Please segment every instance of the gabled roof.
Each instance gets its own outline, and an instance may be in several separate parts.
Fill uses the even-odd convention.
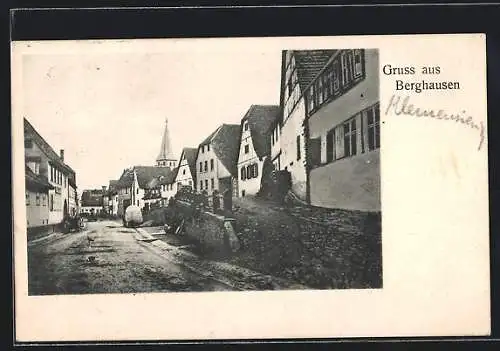
[[[179,160],[179,166],[181,161],[185,158],[187,162],[194,182],[196,182],[196,161],[198,149],[196,148],[192,148],[184,147],[182,151],[181,156]],[[177,171],[176,174],[174,178],[174,181],[177,175]]]
[[[85,207],[85,206],[89,206],[96,207],[102,206],[103,202],[103,196],[104,194],[102,189],[87,189],[82,192],[81,201],[81,205]]]
[[[133,169],[134,168],[128,168],[123,171],[121,176],[120,177],[116,186],[117,190],[118,189],[124,188],[132,186],[134,180]]]
[[[74,170],[62,161],[60,157],[44,139],[36,130],[26,118],[24,118],[24,139],[31,139],[44,153],[54,165],[69,173],[74,174]]]
[[[236,169],[236,165],[238,157],[240,138],[240,125],[236,124],[223,124],[214,131],[214,132],[201,143],[200,146],[210,143],[215,154],[221,162],[234,177],[237,173]]]
[[[271,145],[270,144],[270,138],[271,128],[273,124],[280,116],[280,107],[277,105],[252,105],[242,119],[241,128],[243,128],[244,122],[248,121],[252,142],[257,155],[260,158],[270,154]]]
[[[173,184],[175,181],[176,176],[178,171],[178,167],[176,167],[166,176],[161,176],[158,178],[158,184],[161,185]]]
[[[25,165],[25,182],[26,188],[27,190],[36,191],[40,191],[38,192],[44,191],[44,192],[54,188],[48,181],[44,176],[38,175],[33,172],[28,165]]]
[[[155,178],[158,178],[162,176],[166,177],[170,177],[173,170],[169,167],[145,166],[135,166],[134,168],[140,188],[144,189],[148,188],[148,184]]]
[[[119,186],[119,180],[110,180],[109,183],[109,185],[106,192],[108,196],[111,196],[117,194]]]
[[[298,80],[302,93],[318,75],[322,70],[328,62],[329,60],[338,50],[298,50],[292,52],[295,58]]]

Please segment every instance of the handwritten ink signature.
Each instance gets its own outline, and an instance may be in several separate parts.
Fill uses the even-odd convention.
[[[414,105],[410,103],[410,97],[408,96],[404,97],[393,95],[390,100],[385,113],[387,115],[392,110],[397,115],[405,115],[417,117],[426,117],[444,120],[448,120],[452,122],[463,124],[463,125],[479,131],[480,135],[480,141],[478,147],[478,151],[481,150],[484,143],[485,135],[484,125],[482,121],[475,122],[472,116],[466,116],[466,112],[464,111],[455,114],[449,113],[443,110],[425,109]]]

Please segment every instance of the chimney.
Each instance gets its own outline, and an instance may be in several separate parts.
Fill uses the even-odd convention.
[[[64,162],[64,149],[60,149],[60,157],[63,162]]]

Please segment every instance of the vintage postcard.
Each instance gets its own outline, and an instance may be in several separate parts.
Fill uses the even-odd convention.
[[[12,109],[15,281],[15,329],[17,341],[55,341],[172,340],[487,335],[490,329],[486,59],[485,34],[213,39],[174,39],[12,42]]]

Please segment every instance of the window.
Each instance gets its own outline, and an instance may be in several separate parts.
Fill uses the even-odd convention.
[[[208,189],[208,179],[205,179],[205,189]]]
[[[204,164],[204,171],[207,172],[208,170],[208,161],[205,161]]]
[[[326,162],[332,162],[334,159],[335,152],[334,147],[334,128],[327,133],[326,142]]]
[[[248,129],[248,124],[246,121],[244,124],[244,131],[247,131]]]
[[[36,205],[39,206],[40,206],[40,195],[38,192],[36,195]]]
[[[30,205],[30,196],[29,192],[26,192],[25,195],[26,205]]]
[[[210,144],[207,144],[207,151],[210,151]]]
[[[246,168],[243,166],[241,169],[241,180],[245,180],[246,178]]]
[[[200,168],[200,172],[203,172],[203,165],[201,161],[199,164]]]
[[[354,118],[343,124],[345,125],[344,126],[344,152],[345,156],[351,156],[356,155],[357,151],[356,149],[357,143],[356,145],[357,140],[356,135],[357,132],[356,127],[356,119]]]
[[[213,171],[214,169],[214,161],[212,158],[210,161],[210,170]]]
[[[301,149],[300,140],[300,136],[299,134],[296,138],[297,157],[297,160],[300,160],[301,158]]]
[[[139,194],[139,188],[136,189],[136,194]]]
[[[355,50],[342,50],[338,56],[334,57],[321,74],[317,77],[315,82],[310,86],[305,95],[307,112],[308,113],[318,108],[323,104],[335,97],[337,97],[351,89],[356,83],[363,79],[365,74],[364,53],[364,49],[357,49]]]
[[[354,50],[354,79],[361,78],[363,74],[363,51],[359,49],[355,49],[357,50]]]
[[[380,147],[380,111],[378,105],[372,108],[367,111],[367,122],[368,144],[368,150],[371,151],[376,149]]]
[[[34,173],[38,175],[39,173],[40,175],[40,163],[36,162],[34,164]]]
[[[184,168],[183,170],[183,175],[187,174],[186,173],[186,170]]]
[[[203,190],[203,181],[200,181],[200,190]]]
[[[244,152],[245,154],[249,153],[249,145],[248,144],[244,146]]]
[[[204,153],[204,146],[205,145],[201,146],[201,152]]]
[[[42,195],[42,200],[43,206],[47,206],[47,195],[45,194]]]
[[[211,189],[214,189],[215,182],[214,184],[214,178],[211,178]]]
[[[259,174],[258,168],[258,164],[254,164],[254,176],[257,177],[258,177],[258,172]]]
[[[25,148],[28,149],[32,148],[33,146],[33,141],[30,139],[25,139],[24,144]]]
[[[188,183],[191,188],[192,186],[192,181],[190,180],[189,179]]]
[[[52,193],[50,196],[50,204],[49,202],[50,207],[50,211],[54,211],[54,196]]]
[[[140,205],[139,204],[139,200],[137,200],[137,204],[138,208]]]

